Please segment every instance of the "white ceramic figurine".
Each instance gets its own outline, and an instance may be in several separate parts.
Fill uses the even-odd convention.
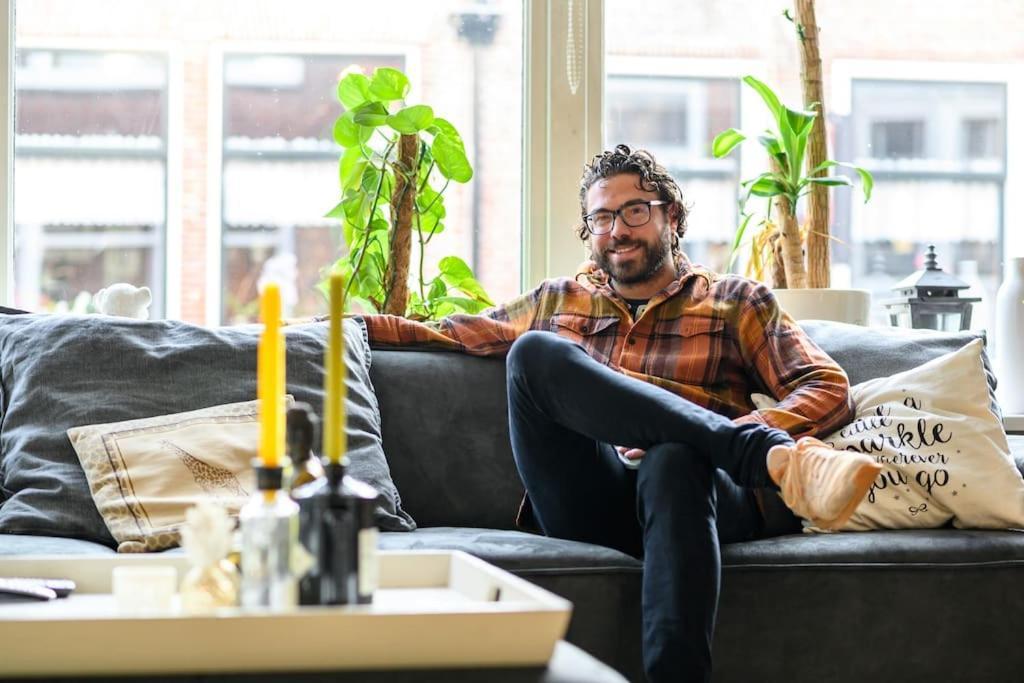
[[[93,302],[97,310],[102,314],[140,319],[149,319],[149,312],[148,307],[152,300],[151,290],[144,286],[140,288],[128,283],[116,283],[98,291],[95,296]]]

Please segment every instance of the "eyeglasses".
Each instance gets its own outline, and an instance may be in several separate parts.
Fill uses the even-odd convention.
[[[594,235],[603,235],[609,233],[613,228],[616,216],[628,227],[639,227],[645,225],[651,218],[651,206],[658,206],[670,203],[664,200],[632,201],[614,211],[604,209],[600,209],[584,216],[583,219],[588,230]]]

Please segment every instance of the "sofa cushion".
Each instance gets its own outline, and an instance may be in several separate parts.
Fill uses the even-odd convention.
[[[795,534],[723,546],[723,567],[744,570],[772,570],[828,566],[846,568],[850,570],[896,566],[915,567],[948,567],[951,571],[960,568],[994,566],[1015,566],[1024,568],[1024,530],[985,530],[915,529],[911,530],[883,530],[866,533]]]
[[[982,359],[983,342],[977,338],[960,349],[903,372],[868,380],[851,387],[851,397],[857,409],[854,421],[821,440],[836,449],[865,453],[884,467],[865,498],[841,530],[852,531],[941,527],[951,520],[959,528],[1024,528],[1024,480],[1013,458],[1002,423],[990,407],[991,400]],[[754,395],[754,402],[760,409],[775,403],[768,396]]]
[[[118,552],[141,552],[162,550],[180,544],[180,529],[185,522],[187,510],[204,499],[217,501],[234,518],[256,487],[256,474],[250,463],[257,457],[260,432],[257,400],[211,407],[198,410],[127,421],[77,427],[68,430],[68,435],[85,472],[94,502],[118,545]],[[286,396],[286,407],[293,402],[292,396]]]
[[[447,527],[421,527],[411,533],[381,533],[380,548],[386,550],[441,549],[464,551],[505,569],[518,572],[524,571],[561,573],[565,572],[620,571],[634,573],[642,567],[640,561],[620,551],[592,544],[542,536],[518,531],[477,528]]]
[[[85,555],[92,556],[113,555],[114,551],[105,545],[79,539],[48,536],[8,534],[0,533],[0,556],[49,555]]]
[[[1024,666],[1024,653],[1018,645],[1024,624],[1024,593],[1019,589],[1024,571],[1024,532],[942,529],[790,536],[723,547],[722,589],[714,644],[716,681],[1017,681]]]
[[[92,500],[84,473],[65,432],[71,427],[143,418],[250,400],[256,396],[256,341],[260,327],[208,328],[173,321],[142,321],[102,316],[22,315],[0,317],[0,419],[0,532],[74,537],[114,546],[114,542]],[[381,448],[378,407],[369,378],[369,354],[362,326],[355,322],[346,325],[349,373],[347,410],[352,474],[371,483],[383,493],[384,504],[376,518],[382,529],[403,530],[414,527],[412,520],[402,510]],[[321,411],[324,381],[323,358],[328,325],[315,323],[286,327],[288,392]]]
[[[402,492],[403,504],[421,526],[455,526],[512,529],[523,490],[512,456],[508,431],[504,360],[500,358],[481,358],[448,352],[375,349],[371,374],[381,408],[383,439],[395,482]]]
[[[848,375],[851,384],[858,384],[870,379],[888,376],[917,367],[933,359],[961,348],[975,339],[985,340],[985,334],[970,331],[948,332],[889,327],[867,327],[829,321],[807,320],[798,323],[808,336],[840,365]],[[997,382],[987,353],[982,355],[989,387],[994,391]]]

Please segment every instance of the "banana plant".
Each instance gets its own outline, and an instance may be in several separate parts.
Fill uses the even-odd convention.
[[[793,288],[806,287],[806,269],[803,252],[803,241],[797,220],[797,210],[802,198],[808,194],[812,185],[835,186],[852,186],[851,179],[842,175],[817,175],[835,167],[847,167],[859,174],[865,202],[869,201],[873,187],[873,177],[866,169],[828,159],[805,172],[804,165],[808,139],[818,112],[812,110],[796,110],[784,106],[769,86],[749,75],[742,80],[757,92],[769,110],[775,123],[775,128],[766,130],[755,138],[767,153],[770,169],[754,177],[743,181],[740,205],[742,218],[733,241],[733,257],[737,253],[753,216],[745,210],[751,196],[766,198],[769,202],[768,216],[773,199],[778,212],[782,264],[786,286]],[[718,134],[712,142],[712,153],[717,158],[723,158],[750,137],[733,127]]]
[[[366,310],[399,315],[421,320],[436,320],[456,312],[476,313],[494,304],[467,264],[455,255],[441,258],[434,277],[426,277],[425,251],[430,241],[445,229],[446,212],[443,195],[450,182],[468,183],[474,175],[461,136],[453,125],[425,104],[404,105],[411,85],[406,75],[397,69],[386,67],[376,69],[371,77],[355,71],[342,77],[337,86],[337,97],[345,111],[336,120],[332,136],[342,149],[339,161],[340,200],[326,216],[341,220],[346,252],[329,267],[318,287],[326,294],[330,273],[341,272],[347,280],[346,301],[357,301]],[[413,238],[418,242],[418,263],[410,290],[410,265]]]

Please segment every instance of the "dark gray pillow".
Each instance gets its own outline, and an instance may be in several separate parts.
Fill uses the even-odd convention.
[[[836,322],[816,320],[806,320],[799,323],[800,327],[847,372],[852,384],[857,384],[870,379],[887,376],[914,368],[937,357],[958,350],[975,339],[985,340],[985,334],[971,331],[957,332],[947,332],[889,327],[866,327]],[[996,386],[987,355],[982,354],[991,387]]]
[[[805,320],[798,324],[808,335],[845,370],[852,385],[912,369],[940,356],[956,351],[975,339],[987,340],[984,332],[946,332],[890,327],[865,327],[829,321]],[[983,350],[982,357],[988,382],[992,408],[998,417],[1002,415],[995,397],[996,379],[987,353]]]
[[[91,498],[86,478],[65,431],[70,427],[150,417],[256,398],[256,349],[259,326],[208,328],[172,321],[141,321],[103,316],[32,315],[0,316],[0,528],[0,532],[70,537],[115,545]],[[375,486],[384,496],[376,518],[381,529],[398,531],[415,529],[415,522],[403,511],[382,449],[379,408],[369,376],[370,354],[362,321],[346,322],[348,442],[351,474]],[[287,390],[299,401],[308,402],[319,415],[322,406],[327,322],[287,326]]]

